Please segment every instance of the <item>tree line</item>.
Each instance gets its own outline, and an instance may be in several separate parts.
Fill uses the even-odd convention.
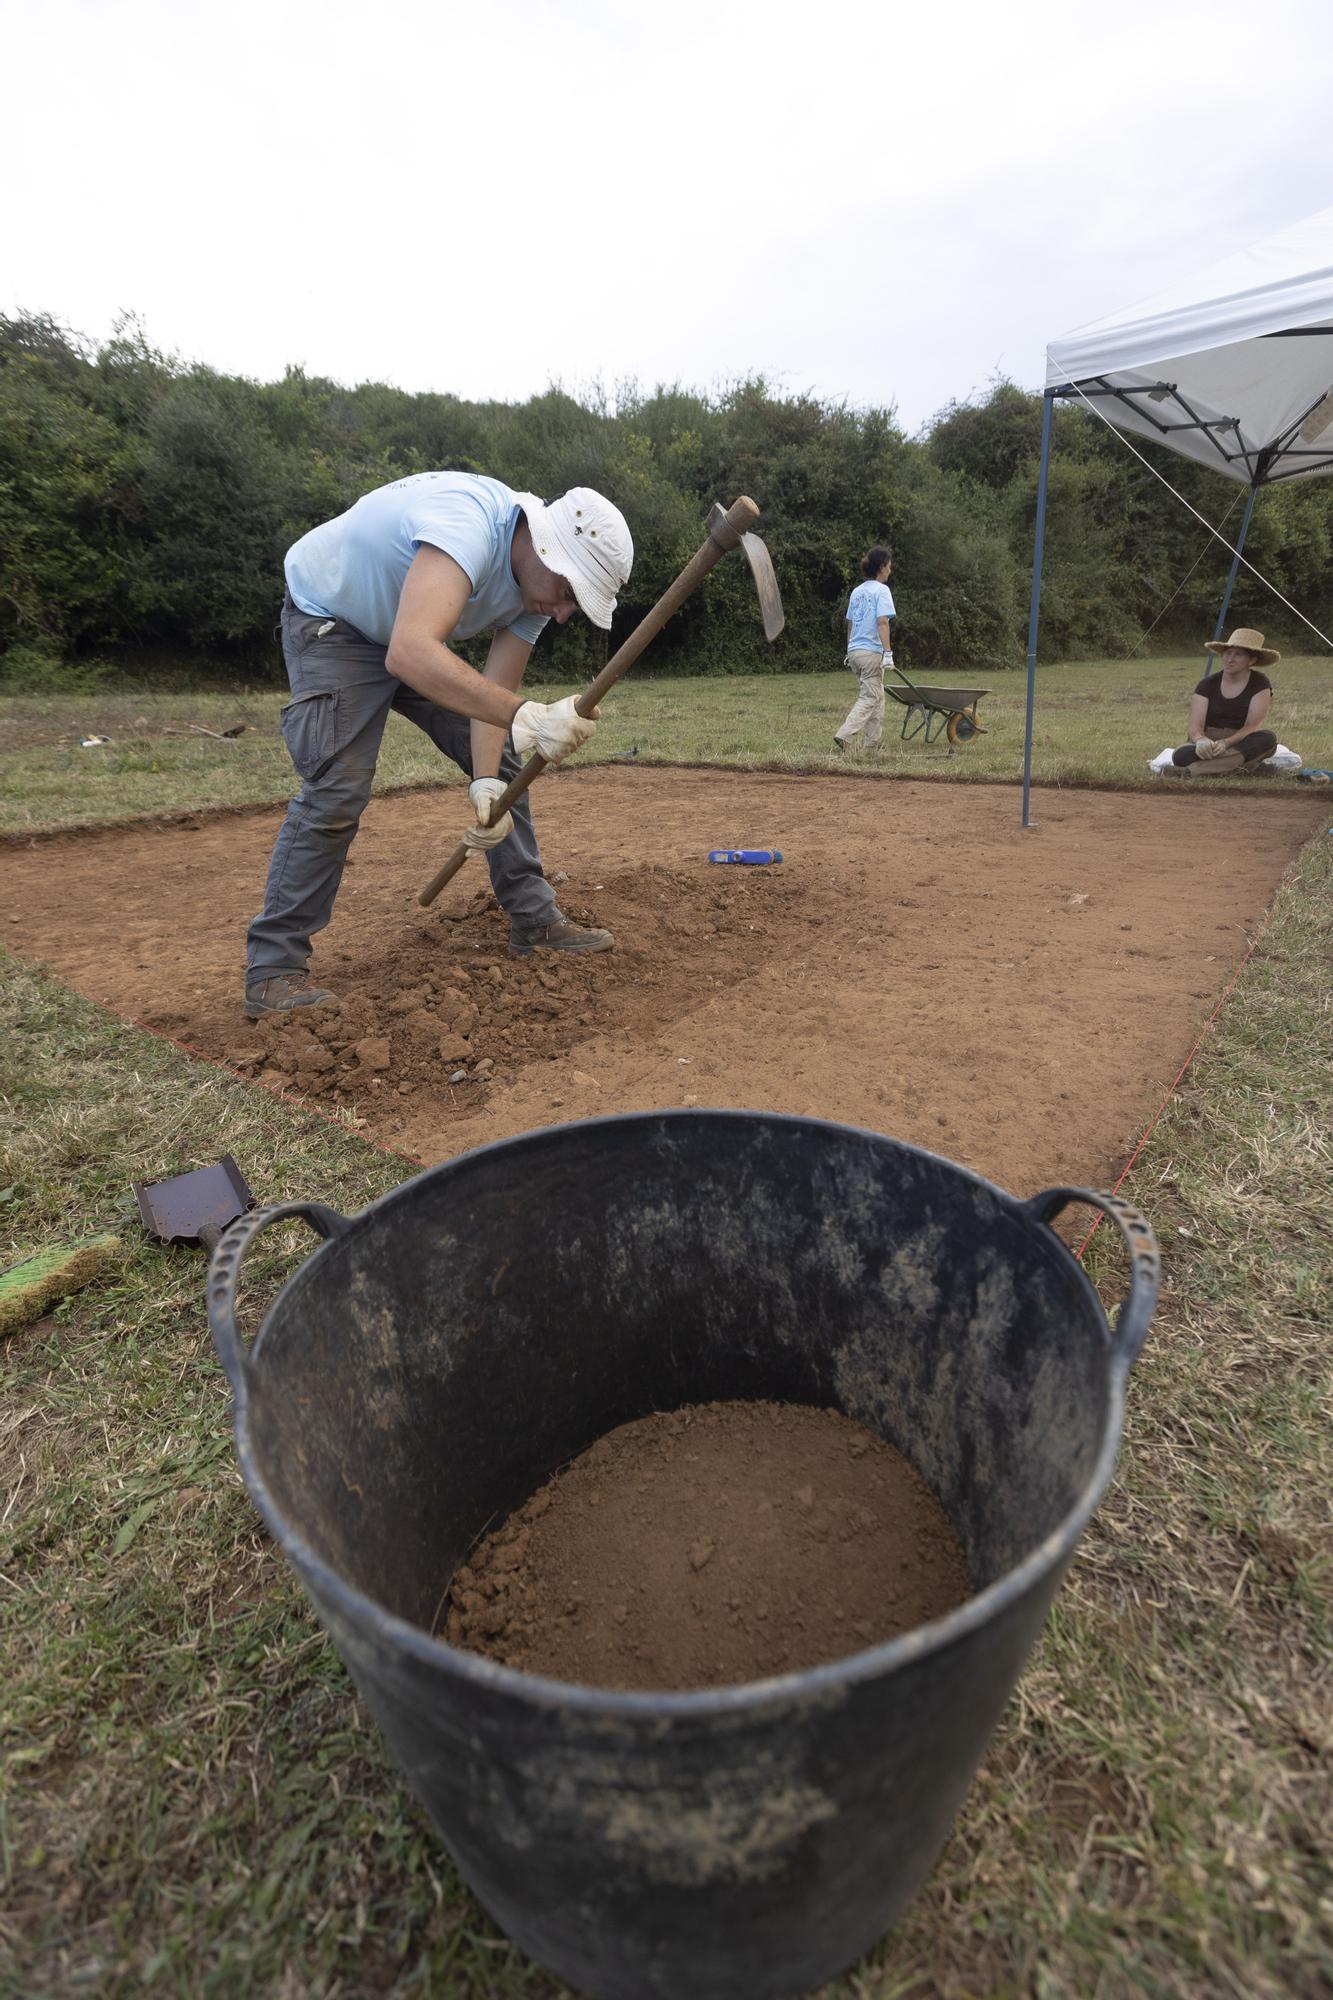
[[[1006,381],[944,410],[916,436],[905,435],[891,407],[864,409],[780,391],[758,377],[706,395],[678,386],[569,394],[557,386],[516,405],[363,383],[351,388],[294,368],[266,384],[161,354],[131,317],[97,345],[43,314],[0,317],[0,677],[12,688],[72,685],[81,672],[133,672],[159,661],[218,675],[281,673],[273,636],[284,551],[299,535],[383,482],[438,467],[481,472],[550,496],[577,482],[601,488],[624,509],[636,538],[636,562],[609,639],[580,620],[545,634],[538,658],[553,677],[587,677],[651,606],[698,546],[709,506],[748,491],[757,501],[783,592],[788,628],[773,648],[764,643],[745,566],[725,563],[655,642],[645,671],[707,673],[824,670],[841,658],[846,597],[869,544],[891,545],[899,610],[894,649],[908,669],[1020,667],[1024,661],[1042,400]],[[1043,658],[1110,656],[1193,645],[1212,631],[1229,557],[1096,417],[1062,406],[1051,465],[1041,639]],[[1332,607],[1333,484],[1312,482],[1263,492],[1256,507],[1246,554],[1305,613],[1325,625]],[[1206,518],[1237,530],[1244,490],[1190,462],[1162,455],[1165,473]],[[1242,570],[1233,615],[1296,645],[1303,630]]]

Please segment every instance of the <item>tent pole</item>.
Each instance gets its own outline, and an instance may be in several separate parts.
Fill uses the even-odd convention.
[[[1043,560],[1046,501],[1054,390],[1048,387],[1044,393],[1034,552],[1029,610],[1022,819],[1023,828],[1031,828],[1030,802],[1035,679],[1040,591]]]
[[[1234,553],[1214,634],[1214,642],[1221,639],[1247,533],[1256,500],[1257,486],[1251,485]]]

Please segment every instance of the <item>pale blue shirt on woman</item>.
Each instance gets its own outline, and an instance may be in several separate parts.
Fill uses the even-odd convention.
[[[878,629],[878,619],[895,616],[894,600],[887,584],[867,579],[851,592],[846,616],[851,626],[848,643],[848,652],[865,651],[884,652]]]

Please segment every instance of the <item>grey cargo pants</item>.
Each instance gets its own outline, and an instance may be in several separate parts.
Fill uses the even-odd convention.
[[[386,650],[345,623],[302,613],[287,597],[282,611],[280,636],[293,698],[281,713],[282,733],[302,786],[290,804],[270,861],[262,910],[248,930],[247,984],[307,966],[312,936],[329,923],[350,846],[367,803],[385,725],[391,708],[408,717],[467,775],[472,775],[469,720],[442,708],[399,682],[385,669]],[[555,895],[544,876],[527,796],[513,807],[514,831],[487,855],[492,887],[501,906],[518,926],[538,928],[554,920]],[[521,766],[512,749],[505,748],[500,774],[510,779]],[[439,860],[453,843],[450,833],[442,831]]]

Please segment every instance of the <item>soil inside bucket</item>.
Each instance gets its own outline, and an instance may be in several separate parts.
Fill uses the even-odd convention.
[[[449,1642],[526,1671],[615,1689],[674,1690],[739,1683],[829,1662],[945,1614],[972,1592],[965,1556],[942,1505],[903,1456],[861,1426],[836,1412],[768,1402],[726,1402],[654,1414],[611,1431],[558,1473],[480,1545],[452,1580],[442,1628]]]

